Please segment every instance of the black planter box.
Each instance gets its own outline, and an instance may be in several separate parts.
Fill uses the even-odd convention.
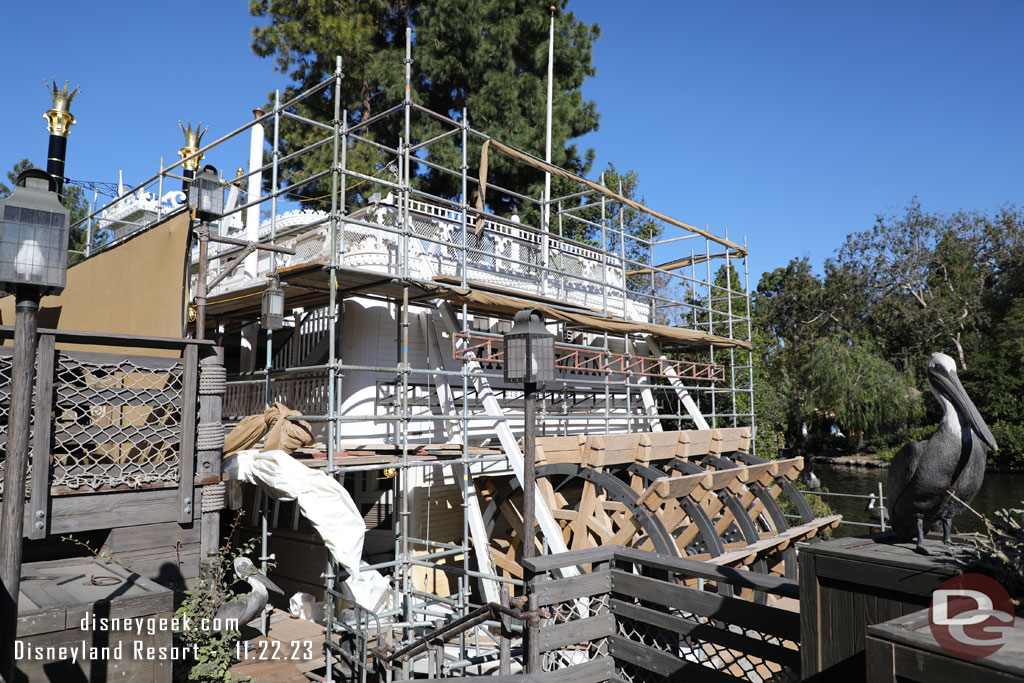
[[[932,592],[948,579],[963,572],[961,566],[952,557],[927,557],[914,552],[912,543],[896,543],[893,534],[886,533],[817,543],[799,549],[802,677],[804,681],[853,682],[861,683],[866,680],[865,657],[864,653],[868,627],[919,611],[930,604]]]
[[[984,658],[969,660],[954,657],[941,648],[932,636],[928,622],[928,609],[921,611],[868,628],[866,650],[867,680],[873,683],[911,683],[958,683],[966,681],[973,683],[1008,683],[1012,681],[1024,681],[1024,618],[1016,617],[1013,634],[1009,642],[997,652]]]

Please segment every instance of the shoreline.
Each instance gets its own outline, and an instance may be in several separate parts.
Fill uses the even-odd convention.
[[[888,469],[891,463],[870,455],[845,455],[843,456],[805,456],[805,460],[808,464],[843,467],[874,469]],[[986,467],[986,473],[1008,473],[1019,474],[1024,473],[1023,469],[1012,469],[993,467]]]

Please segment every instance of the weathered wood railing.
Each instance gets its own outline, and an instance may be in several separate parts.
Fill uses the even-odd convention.
[[[28,501],[25,528],[28,538],[39,539],[53,533],[123,525],[127,519],[142,523],[161,521],[191,522],[197,515],[196,469],[200,352],[210,356],[213,341],[38,329]],[[178,351],[180,358],[57,349],[58,344],[68,345]],[[0,376],[8,376],[11,347],[0,347]],[[109,494],[127,490],[140,492],[137,500],[120,499],[121,506],[114,503]],[[0,390],[0,417],[7,412],[7,381]],[[54,505],[54,497],[77,497],[81,504]],[[0,340],[12,338],[14,328],[0,325]],[[0,435],[6,444],[6,420],[0,420]],[[219,462],[203,464],[206,469],[219,471]],[[78,497],[78,493],[97,493],[96,497]]]
[[[782,598],[796,598],[799,585],[787,579],[621,547],[605,547],[525,560],[524,565],[533,576],[530,582],[533,604],[550,615],[531,636],[538,638],[542,670],[554,672],[586,663],[593,676],[601,676],[594,662],[604,662],[613,668],[613,676],[586,680],[658,681],[799,680],[799,616],[798,612],[729,597],[734,590],[751,589]],[[559,569],[574,565],[590,565],[590,573],[568,578],[558,577]]]
[[[527,632],[539,656],[534,673],[489,677],[497,683],[521,683],[525,681],[571,681],[578,683],[669,681],[717,682],[738,681],[797,681],[800,676],[800,619],[793,599],[798,597],[798,583],[788,579],[618,546],[610,546],[527,559],[522,562],[529,578],[530,613],[540,617]],[[735,592],[754,590],[769,595],[768,605],[730,597]],[[590,571],[564,579],[559,571],[573,565]],[[778,606],[790,599],[794,611]]]
[[[281,374],[271,378],[270,402],[280,402],[293,409],[309,415],[325,414],[327,410],[328,384],[328,375],[321,370],[291,372],[286,376]],[[229,420],[239,420],[249,415],[264,414],[267,396],[265,378],[237,376],[228,380],[223,409],[224,419]]]

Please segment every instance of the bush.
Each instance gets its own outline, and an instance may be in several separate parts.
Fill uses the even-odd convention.
[[[905,441],[924,441],[932,437],[938,429],[939,423],[921,426],[912,428],[905,430]]]
[[[997,422],[990,428],[1000,449],[989,454],[989,466],[1005,469],[1024,469],[1024,425],[1001,422]]]
[[[820,496],[814,495],[803,495],[815,517],[821,518],[836,514],[836,510]],[[784,515],[797,515],[799,511],[796,505],[788,495],[780,495],[776,500]],[[793,484],[802,492],[811,490],[801,476]],[[820,538],[829,541],[832,537],[832,529],[826,529],[821,532]],[[830,490],[822,485],[820,492],[826,492]]]

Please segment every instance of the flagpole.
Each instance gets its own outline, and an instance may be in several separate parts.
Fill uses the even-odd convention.
[[[554,18],[556,7],[551,4],[550,11],[547,85],[546,118],[546,138],[545,161],[550,164],[552,160],[552,120],[553,98],[553,72]],[[548,274],[547,268],[549,259],[548,248],[550,225],[551,201],[551,173],[545,170],[545,181],[542,223],[543,236],[542,243],[542,263],[545,268],[541,275],[542,288],[542,294],[546,294]]]

